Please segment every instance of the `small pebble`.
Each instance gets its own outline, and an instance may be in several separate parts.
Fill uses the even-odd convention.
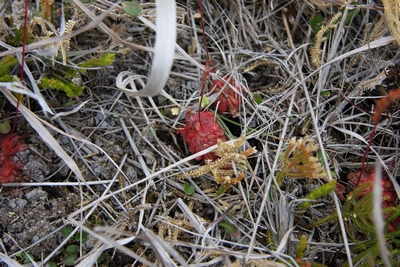
[[[16,201],[14,199],[12,200],[8,203],[9,208],[14,209],[17,207]]]
[[[43,200],[47,199],[47,192],[44,191],[40,188],[35,188],[30,192],[26,194],[26,198],[28,201]]]
[[[28,201],[24,199],[18,199],[17,198],[16,203],[19,207],[21,209],[22,209],[27,205]]]

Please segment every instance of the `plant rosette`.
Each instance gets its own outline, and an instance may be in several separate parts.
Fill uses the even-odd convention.
[[[186,126],[176,131],[181,134],[185,142],[188,144],[190,152],[194,154],[210,147],[217,144],[218,139],[224,142],[227,141],[227,138],[224,131],[216,121],[214,113],[207,111],[202,111],[198,113],[193,113],[189,108],[186,113]],[[200,161],[204,159],[204,160],[208,160],[213,161],[217,158],[214,152],[210,152],[202,156],[197,157],[196,160]]]
[[[23,164],[17,161],[16,158],[17,153],[26,149],[28,147],[20,141],[21,137],[17,135],[11,133],[6,135],[0,136],[0,185],[3,183],[15,182],[18,180],[18,176],[23,172]]]
[[[357,198],[360,199],[369,193],[373,190],[373,182],[375,173],[373,167],[367,167],[364,171],[362,170],[357,171],[348,173],[347,176],[348,182],[356,189],[360,186],[366,187],[358,194]],[[383,172],[381,181],[382,189],[382,208],[391,207],[396,207],[396,193],[391,182],[389,178],[385,172]],[[392,232],[397,230],[400,223],[400,216],[391,221],[388,227],[388,231]],[[384,215],[385,219],[389,218],[392,213]],[[369,184],[366,186],[364,185]]]
[[[212,95],[213,94],[219,93],[218,99],[215,103],[217,107],[218,112],[223,113],[227,112],[232,115],[236,116],[240,109],[241,101],[242,103],[241,95],[246,95],[247,91],[242,86],[238,86],[237,83],[233,77],[225,77],[224,80],[226,81],[217,80],[213,81],[213,84],[210,90]]]

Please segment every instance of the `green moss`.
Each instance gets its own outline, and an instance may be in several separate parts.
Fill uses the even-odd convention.
[[[45,89],[49,88],[57,90],[60,90],[66,93],[67,96],[70,97],[79,96],[82,92],[84,88],[84,86],[80,86],[75,84],[72,82],[68,82],[62,79],[58,78],[51,78],[44,76],[41,81],[40,86]]]
[[[20,28],[20,29],[15,32],[15,36],[14,37],[11,41],[11,44],[14,46],[18,46],[22,45],[23,33],[23,27]],[[26,40],[26,44],[30,44],[34,42],[33,35],[30,31],[27,31]]]
[[[99,58],[89,59],[77,65],[82,68],[87,68],[102,67],[107,66],[113,63],[115,55],[116,54],[109,53],[111,54],[106,54]],[[84,72],[83,70],[82,72]]]
[[[16,57],[12,56],[8,56],[1,60],[0,63],[0,82],[10,82],[14,81],[14,79],[9,73],[9,69],[13,66],[17,64],[18,64],[18,60]]]

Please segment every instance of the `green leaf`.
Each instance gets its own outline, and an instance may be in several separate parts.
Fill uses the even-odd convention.
[[[184,190],[185,194],[190,196],[194,194],[195,190],[194,186],[191,185],[187,183],[185,183],[184,186]]]
[[[64,264],[67,266],[74,266],[75,264],[75,260],[77,256],[77,254],[69,254],[71,255],[67,255],[64,259]]]
[[[138,16],[140,14],[141,10],[140,4],[137,2],[133,0],[131,1],[125,1],[121,3],[123,8],[125,12],[133,16]]]
[[[67,254],[73,254],[78,252],[79,251],[79,247],[76,245],[70,245],[68,246],[67,246],[66,250]]]
[[[98,258],[96,262],[97,262],[97,264],[103,263],[102,262],[105,260],[106,256],[106,255],[103,251]]]
[[[28,258],[28,254],[24,253],[24,264],[26,264],[31,263],[31,259],[34,259],[33,255],[29,254],[29,256]]]
[[[320,92],[321,97],[322,96],[325,96],[330,97],[330,90],[324,90]]]
[[[18,64],[18,60],[16,57],[12,56],[7,56],[0,61],[0,82],[11,82],[15,80],[10,74],[9,72],[11,67],[17,64]]]
[[[61,233],[66,237],[68,237],[72,232],[73,231],[71,227],[65,226],[67,227],[63,227],[61,230]]]
[[[359,9],[357,8],[353,8],[355,9],[350,9],[347,11],[347,15],[345,21],[345,25],[349,25],[350,22],[358,15],[359,11]],[[358,5],[359,3],[357,2],[353,2],[350,4],[354,5]],[[343,8],[342,7],[341,12],[344,13],[345,8]]]
[[[207,106],[208,104],[209,106],[210,101],[208,97],[204,96],[203,95],[201,102],[201,108],[203,108]]]
[[[321,28],[323,19],[321,14],[319,13],[314,16],[314,17],[310,19],[310,25],[314,33],[317,34]]]
[[[0,133],[2,134],[6,134],[10,132],[11,130],[11,129],[9,121],[2,121],[4,122],[0,122]]]
[[[20,252],[15,255],[15,256],[18,262],[19,261],[23,261],[24,264],[31,263],[31,259],[30,258],[34,259],[32,258],[34,258],[30,253],[29,255],[25,252]]]
[[[79,70],[77,69],[72,68],[68,67],[66,67],[66,72],[64,76],[65,79],[70,79],[77,78],[79,73]]]
[[[48,262],[48,266],[51,267],[57,267],[57,264],[54,262]]]
[[[75,100],[74,100],[72,100],[67,102],[62,106],[67,107],[71,106],[77,103],[76,102]]]
[[[223,195],[229,188],[229,186],[226,186],[222,185],[218,190],[216,193],[217,197]]]
[[[319,161],[321,164],[322,165],[324,165],[325,164],[324,159],[322,153],[322,152],[320,149],[317,153],[317,157]],[[326,154],[326,158],[329,158],[329,155],[326,151],[325,156]]]
[[[82,231],[82,240],[81,237],[81,232],[79,231],[75,233],[75,239],[78,243],[80,241],[82,243],[86,243],[86,242],[88,239],[88,233],[84,231]]]
[[[257,93],[254,93],[253,96],[254,101],[258,104],[261,104],[263,100],[262,101],[262,97]]]
[[[22,26],[20,29],[15,32],[15,36],[14,37],[11,41],[11,44],[14,46],[18,46],[22,45],[22,41],[24,32],[24,28]],[[26,44],[30,44],[33,43],[34,39],[33,40],[33,35],[31,32],[27,31],[26,34]]]
[[[228,234],[235,239],[239,239],[240,237],[240,231],[238,227],[230,223],[228,220],[225,219],[218,224],[221,228],[222,226]]]

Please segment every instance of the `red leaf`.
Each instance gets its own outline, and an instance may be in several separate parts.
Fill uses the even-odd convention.
[[[347,174],[347,178],[349,183],[355,187],[360,185],[364,185],[367,183],[371,184],[365,188],[356,198],[360,199],[369,193],[373,190],[372,186],[374,178],[374,168],[370,167],[366,167],[364,171],[362,170],[355,172],[351,172]],[[394,189],[392,184],[389,178],[384,171],[382,174],[381,186],[382,185],[382,208],[391,207],[395,206],[397,196]],[[400,222],[400,217],[393,219],[388,226],[388,231],[391,232],[397,230]],[[385,219],[386,218],[390,217],[391,213],[385,215]]]
[[[193,113],[189,108],[186,113],[186,125],[183,129],[178,129],[177,132],[183,136],[184,140],[189,146],[189,150],[194,154],[203,150],[216,144],[218,139],[225,142],[227,138],[224,131],[220,128],[219,124],[215,122],[213,113],[208,111],[197,113]],[[216,155],[212,152],[196,158],[196,160],[201,161],[202,159],[207,160],[216,160]]]
[[[0,138],[0,184],[3,183],[13,182],[16,181],[16,178],[23,168],[22,164],[14,161],[14,158],[17,153],[25,149],[25,145],[20,142],[20,137],[11,133]]]
[[[245,94],[246,92],[241,86],[237,86],[235,80],[232,78],[223,78],[229,84],[226,84],[219,80],[214,81],[212,88],[212,94],[220,92],[217,103],[218,105],[217,111],[221,113],[229,112],[233,116],[237,115],[240,108],[241,102],[241,95],[236,92]],[[233,89],[229,86],[233,86],[236,90]]]

